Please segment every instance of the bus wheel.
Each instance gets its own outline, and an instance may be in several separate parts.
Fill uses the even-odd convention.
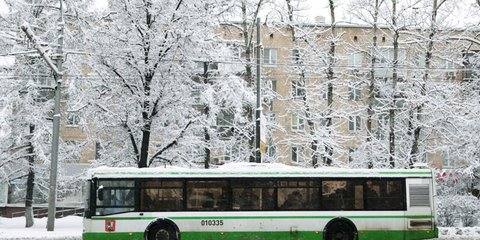
[[[154,225],[149,229],[148,234],[147,240],[178,240],[178,234],[175,230],[175,229],[167,225]]]
[[[325,239],[328,240],[357,240],[357,231],[355,227],[351,221],[346,219],[335,219],[337,220],[333,220],[327,224],[325,231]]]

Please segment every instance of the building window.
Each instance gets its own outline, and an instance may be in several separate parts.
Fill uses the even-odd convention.
[[[349,100],[354,101],[359,101],[361,97],[361,90],[360,86],[354,84],[350,84],[348,88],[349,96]]]
[[[55,81],[51,73],[46,69],[49,69],[43,66],[37,66],[34,78],[34,82],[37,86],[42,87],[54,87],[55,83]]]
[[[449,151],[444,151],[442,155],[443,165],[444,168],[450,168],[454,166],[454,164],[452,160],[453,160],[450,156],[450,155]]]
[[[266,48],[264,49],[263,60],[264,60],[263,63],[267,65],[276,65],[277,63],[277,49],[271,48]]]
[[[357,131],[361,129],[361,117],[359,116],[349,116],[349,130],[352,131]]]
[[[361,67],[363,60],[363,54],[361,52],[357,52],[355,53],[350,53],[348,56],[348,63],[350,67],[352,67],[356,68]]]
[[[274,109],[274,100],[272,99],[267,99],[266,101],[266,105],[269,111],[273,111]]]
[[[298,80],[296,81],[292,81],[292,89],[293,97],[300,98],[304,97],[306,95],[306,91],[304,82],[302,81],[298,81]]]
[[[276,122],[276,116],[274,112],[266,112],[265,114],[264,112],[267,121],[270,123],[272,123]]]
[[[81,159],[80,151],[83,146],[83,142],[75,140],[66,140],[65,143],[65,147],[67,154],[68,152],[67,162],[70,163],[78,163],[82,160]]]
[[[78,126],[80,122],[80,117],[77,111],[71,111],[67,112],[67,125],[70,126]]]
[[[354,161],[354,156],[357,149],[355,148],[349,148],[349,150],[348,161],[350,162]]]
[[[321,113],[320,116],[318,123],[320,127],[326,127],[328,124],[328,120],[325,113]]]
[[[465,70],[464,76],[464,80],[470,81],[471,80],[479,77],[480,63],[480,52],[474,51],[469,51],[471,52],[466,52],[463,54],[464,64],[465,68],[467,68],[467,70]]]
[[[220,138],[223,139],[228,139],[233,136],[234,115],[234,112],[228,109],[223,109],[217,114],[216,123],[216,127]]]
[[[217,115],[217,120],[216,122],[217,126],[222,127],[229,127],[233,125],[234,118],[234,114],[232,111],[228,110],[221,110]]]
[[[298,146],[292,146],[291,149],[292,162],[298,163],[301,162],[302,156],[301,157],[302,153],[302,149],[303,151],[302,147]]]
[[[328,96],[328,85],[326,84],[322,84],[324,85],[321,85],[320,91],[320,95],[321,99],[326,100],[327,100]]]
[[[293,49],[292,52],[292,60],[296,63],[298,63],[300,60],[300,51],[297,49]]]
[[[201,96],[202,91],[201,87],[197,86],[194,86],[192,90],[191,95],[193,99],[193,104],[194,106],[198,106],[202,105],[202,101]]]
[[[297,114],[292,114],[291,125],[292,130],[297,131],[299,131],[304,130],[305,126],[305,122],[304,118],[301,117]]]
[[[227,43],[226,45],[228,49],[229,49],[231,54],[234,59],[242,59],[242,46],[238,44],[234,43]]]
[[[416,67],[419,68],[425,68],[426,66],[426,61],[425,54],[423,53],[418,53],[416,56],[415,61]]]
[[[276,157],[276,147],[274,142],[273,139],[269,138],[268,141],[267,151],[268,157],[272,159]]]
[[[452,59],[448,59],[446,60],[445,61],[444,67],[446,70],[446,76],[447,80],[454,80],[455,78],[455,69],[456,67],[454,61],[450,60]]]
[[[271,80],[271,90],[276,93],[277,93],[277,80]]]
[[[101,155],[102,147],[100,142],[95,142],[95,160],[97,160],[101,158]]]

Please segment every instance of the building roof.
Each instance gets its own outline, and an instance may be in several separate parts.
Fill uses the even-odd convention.
[[[0,68],[7,67],[12,67],[15,63],[15,57],[11,56],[0,56]]]
[[[338,22],[334,25],[338,28],[373,28],[373,24],[360,23],[341,21]],[[331,27],[331,23],[322,22],[318,22],[320,23],[295,23],[295,26],[302,27],[309,27],[326,28]],[[228,22],[224,22],[220,24],[222,25],[238,25],[242,24],[242,22],[236,21],[230,21]],[[274,23],[269,23],[266,25],[287,26],[288,24],[289,23],[279,22],[272,22]],[[389,26],[384,24],[378,24],[377,27],[383,29],[389,28]]]

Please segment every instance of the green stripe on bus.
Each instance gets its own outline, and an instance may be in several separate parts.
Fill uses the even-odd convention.
[[[263,240],[323,240],[323,231],[299,231],[277,232],[264,232],[185,232],[181,233],[181,240],[250,240],[254,239]],[[439,232],[432,230],[402,231],[384,230],[382,231],[360,231],[358,235],[358,240],[400,240],[423,239],[436,238]],[[144,232],[136,232],[134,233],[83,233],[83,240],[144,240]]]
[[[169,219],[178,220],[185,220],[208,219],[329,219],[339,217],[341,216],[212,216],[202,217],[192,216],[188,216],[186,217],[172,217]],[[415,216],[400,216],[402,215],[394,216],[387,216],[373,215],[371,216],[342,216],[340,217],[351,218],[431,218],[431,216],[426,216],[428,215],[422,216],[419,215]]]
[[[173,220],[197,220],[220,219],[327,219],[339,217],[352,218],[385,218],[413,218],[417,219],[422,218],[432,218],[432,216],[430,215],[377,215],[350,216],[341,216],[334,215],[330,216],[180,216],[164,217]],[[92,220],[105,220],[109,219],[116,220],[152,220],[160,217],[153,217],[147,216],[145,217],[93,217]]]

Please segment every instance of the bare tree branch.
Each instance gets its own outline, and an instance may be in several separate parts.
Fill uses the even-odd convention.
[[[154,154],[149,161],[148,167],[149,166],[154,162],[154,160],[157,158],[167,150],[176,145],[177,143],[178,145],[178,140],[180,139],[188,128],[194,121],[192,120],[190,120],[182,130],[178,136],[171,142]]]

